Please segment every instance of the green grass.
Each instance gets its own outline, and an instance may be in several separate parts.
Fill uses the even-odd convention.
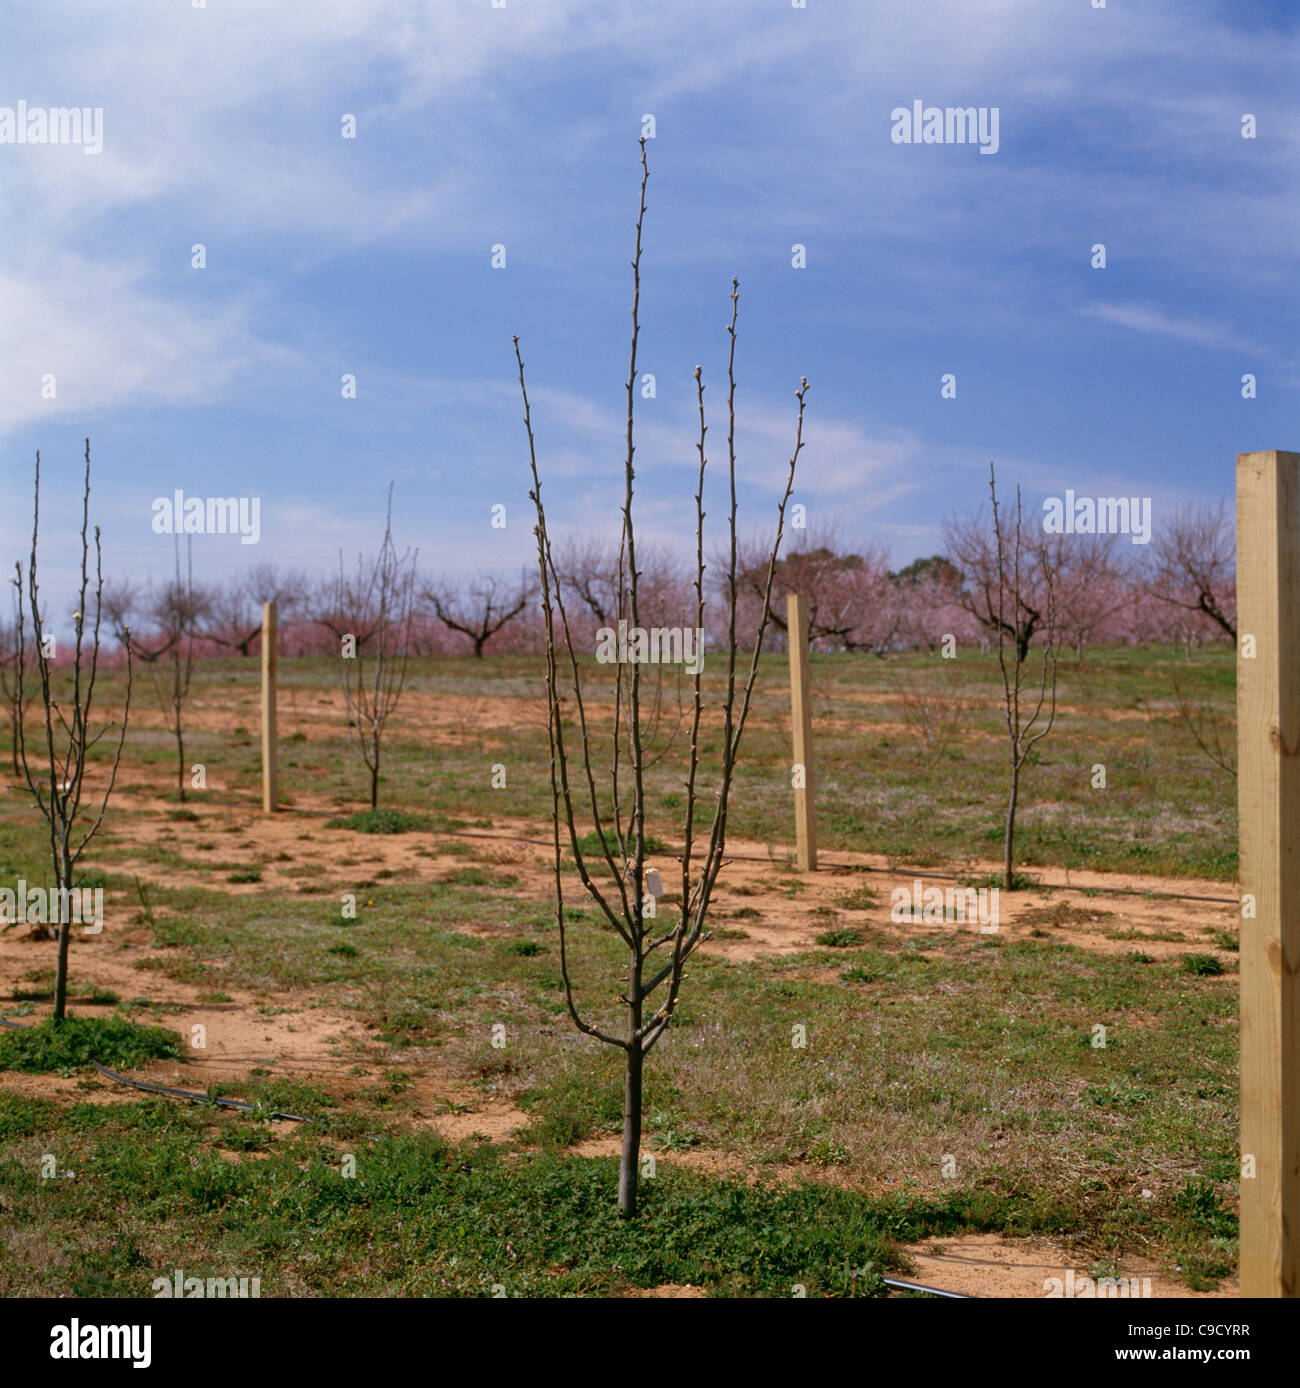
[[[834,929],[815,936],[815,943],[826,947],[839,948],[848,948],[861,944],[863,939],[862,931],[854,929]]]
[[[89,1067],[94,1059],[113,1069],[135,1069],[154,1059],[183,1059],[184,1053],[180,1037],[165,1028],[138,1025],[117,1017],[103,1019],[68,1016],[60,1025],[48,1020],[20,1030],[0,1029],[0,1070],[71,1075]]]
[[[427,817],[398,811],[382,806],[340,818],[332,818],[326,822],[325,828],[346,829],[365,834],[397,834],[412,831],[421,831],[428,827]]]
[[[0,1095],[0,1178],[6,1193],[10,1251],[0,1268],[0,1295],[144,1296],[153,1279],[181,1263],[192,1275],[260,1275],[263,1296],[491,1296],[499,1286],[510,1296],[606,1295],[667,1284],[705,1286],[713,1295],[882,1295],[881,1275],[909,1271],[896,1243],[987,1230],[1068,1238],[1078,1229],[1078,1211],[1035,1186],[876,1196],[808,1183],[794,1188],[720,1180],[672,1166],[672,1152],[693,1145],[689,1134],[665,1133],[656,1178],[641,1181],[641,1216],[629,1224],[614,1210],[615,1163],[469,1144],[454,1147],[429,1134],[383,1131],[341,1142],[304,1127],[279,1140],[244,1116],[147,1100],[138,1104],[70,1105]],[[1188,1252],[1192,1278],[1212,1282],[1235,1235],[1235,1222],[1211,1184],[1191,1181],[1161,1201],[1125,1200],[1115,1212],[1140,1237],[1171,1241]],[[50,1152],[74,1180],[43,1179],[40,1154]],[[355,1157],[355,1177],[341,1174],[347,1153]],[[258,1160],[230,1161],[230,1152],[261,1154]]]
[[[55,971],[51,969],[36,970],[29,985],[16,985],[10,994],[15,1001],[48,1001],[54,999],[56,992]],[[70,989],[70,1000],[85,1004],[112,1005],[121,1000],[115,991],[96,984],[81,983]]]
[[[602,848],[602,837],[593,830],[579,838],[579,847],[585,858],[592,859],[602,859],[605,847],[617,860],[624,853],[629,859],[633,856],[635,847],[635,835],[629,831],[625,848],[620,848],[617,834],[612,830],[605,830]],[[667,843],[647,831],[644,840],[645,851],[650,854],[667,852]]]
[[[1037,879],[1027,874],[1013,870],[1011,877],[1011,885],[1009,889],[1005,887],[1005,877],[1001,871],[974,876],[962,876],[957,879],[960,886],[971,888],[994,888],[1016,892],[1036,889],[1040,884]]]
[[[145,1296],[154,1277],[171,1273],[178,1244],[186,1246],[186,1271],[209,1276],[222,1268],[262,1277],[262,1295],[491,1296],[496,1285],[515,1297],[596,1294],[688,1282],[724,1294],[792,1295],[798,1285],[813,1295],[880,1295],[880,1271],[906,1265],[889,1245],[890,1213],[846,1192],[758,1189],[667,1170],[642,1184],[642,1214],[633,1224],[619,1218],[612,1204],[614,1163],[549,1156],[512,1157],[486,1146],[453,1148],[429,1135],[394,1135],[355,1144],[356,1176],[343,1177],[339,1150],[304,1132],[260,1160],[232,1163],[214,1149],[267,1150],[246,1122],[153,1104],[74,1107],[55,1130],[50,1107],[0,1097],[0,1130],[26,1150],[55,1150],[77,1175],[74,1181],[48,1180],[8,1142],[0,1161],[16,1248],[0,1270],[0,1295]]]

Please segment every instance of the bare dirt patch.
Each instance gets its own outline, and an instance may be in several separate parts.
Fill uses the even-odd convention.
[[[324,825],[337,808],[326,796],[303,793],[295,811],[265,817],[254,804],[195,805],[196,820],[177,820],[174,806],[159,797],[142,797],[110,821],[116,847],[165,843],[193,867],[175,868],[132,856],[111,866],[162,887],[205,887],[233,894],[354,892],[379,880],[434,881],[464,864],[463,847],[469,845],[474,863],[500,866],[518,880],[502,889],[531,901],[549,901],[554,893],[548,825],[506,818],[495,819],[491,830],[365,835]],[[950,874],[906,867],[883,855],[837,851],[825,857],[818,873],[799,875],[787,857],[788,848],[735,839],[715,892],[711,921],[715,933],[704,951],[726,958],[746,960],[805,951],[828,929],[867,927],[899,940],[935,926],[890,920],[891,895],[899,888],[956,888],[960,876],[978,879],[998,870],[995,863],[969,859]],[[1104,955],[1140,950],[1158,960],[1185,953],[1218,951],[1228,963],[1233,955],[1215,942],[1215,933],[1236,934],[1239,904],[1233,883],[1037,867],[1031,873],[1039,885],[1027,890],[1000,894],[998,932],[1003,939],[1052,936]],[[673,910],[672,887],[681,870],[667,852],[653,859],[671,893],[660,901],[661,913]],[[875,894],[876,903],[865,909],[846,908],[839,898],[863,886]],[[571,874],[565,876],[566,897],[574,905],[588,905],[586,894]],[[231,882],[236,860],[261,872],[257,882]],[[948,921],[941,928],[979,933],[978,923]]]
[[[903,1246],[917,1268],[904,1279],[974,1297],[1042,1299],[1047,1295],[1046,1280],[1056,1278],[1067,1284],[1067,1273],[1073,1269],[1076,1289],[1083,1287],[1080,1279],[1091,1277],[1095,1262],[1065,1251],[1045,1240],[1012,1238],[984,1233],[921,1242]],[[1225,1279],[1214,1292],[1194,1293],[1180,1282],[1165,1275],[1147,1260],[1126,1257],[1113,1276],[1140,1279],[1139,1290],[1145,1295],[1148,1278],[1151,1298],[1175,1297],[1232,1298],[1238,1295],[1236,1279]]]
[[[506,1099],[465,1092],[449,1087],[440,1076],[418,1080],[410,1092],[420,1106],[410,1116],[422,1126],[429,1126],[451,1143],[480,1138],[495,1143],[509,1143],[530,1121],[529,1116]]]
[[[269,1070],[273,1075],[326,1081],[357,1062],[358,1055],[373,1047],[360,1020],[333,1009],[310,1006],[294,996],[256,998],[230,990],[231,1002],[203,1002],[199,988],[137,967],[140,963],[162,962],[172,951],[132,942],[130,925],[106,923],[99,936],[73,935],[70,947],[70,972],[74,995],[90,981],[115,993],[124,1002],[147,997],[154,1007],[139,1020],[176,1030],[187,1045],[187,1061],[154,1061],[135,1077],[200,1091],[212,1084],[243,1081],[254,1067]],[[33,970],[54,968],[55,942],[36,942],[11,932],[0,937],[0,998],[9,996]],[[96,1102],[121,1098],[126,1091],[77,1091],[77,1079],[4,1073],[4,1087],[19,1092],[75,1092]],[[30,1025],[49,1015],[48,1003],[37,1003],[30,1016],[14,1017],[14,1005],[0,1000],[0,1014]],[[70,1010],[87,1015],[107,1014],[112,1005],[73,1005]]]

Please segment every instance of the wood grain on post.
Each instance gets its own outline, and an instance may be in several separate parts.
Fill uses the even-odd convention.
[[[277,608],[275,602],[263,603],[263,618],[261,638],[262,678],[262,700],[261,704],[263,807],[264,813],[274,813],[277,805],[278,781],[278,751],[276,721],[276,691],[278,667],[278,653]]]
[[[1300,453],[1271,451],[1239,454],[1237,460],[1238,708],[1238,791],[1241,889],[1244,897],[1240,927],[1240,1093],[1241,1107],[1240,1294],[1244,1297],[1295,1297],[1300,1287],[1297,1256],[1300,1251]]]
[[[787,630],[790,665],[794,768],[794,792],[797,865],[800,871],[816,870],[817,859],[814,814],[814,785],[809,667],[809,638],[806,599],[797,595],[787,595]],[[801,766],[803,774],[800,786],[798,772]]]

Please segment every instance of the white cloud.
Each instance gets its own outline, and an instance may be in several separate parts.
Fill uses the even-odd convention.
[[[1255,351],[1255,347],[1242,339],[1227,325],[1209,320],[1173,316],[1154,306],[1135,304],[1097,304],[1079,308],[1079,314],[1143,333],[1164,336],[1200,346],[1229,348],[1234,350]]]
[[[140,269],[60,250],[30,257],[21,272],[0,272],[0,299],[5,305],[5,332],[0,338],[0,378],[7,384],[0,396],[0,433],[42,418],[55,418],[71,410],[80,414],[143,404],[197,404],[220,398],[236,378],[254,369],[292,368],[300,363],[292,350],[260,341],[250,326],[251,306],[238,301],[210,311],[169,300],[147,287]],[[42,398],[42,377],[54,376],[54,399]]]

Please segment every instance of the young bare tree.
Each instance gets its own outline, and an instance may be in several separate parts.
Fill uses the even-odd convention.
[[[1228,712],[1208,698],[1199,699],[1179,680],[1176,671],[1170,670],[1175,700],[1175,721],[1201,752],[1218,770],[1235,783],[1237,772],[1236,748],[1237,744],[1235,710]]]
[[[16,592],[13,596],[14,606],[12,619],[0,619],[0,697],[4,703],[10,727],[12,770],[15,777],[20,776],[18,727],[20,718],[19,693],[22,686],[18,676],[18,664],[20,651],[17,612],[18,597]]]
[[[33,643],[31,658],[39,678],[39,698],[43,714],[44,746],[35,748],[31,756],[44,758],[45,766],[34,771],[29,754],[24,713],[28,655],[23,597],[24,579],[21,563],[15,565],[18,596],[18,738],[23,777],[49,829],[50,851],[60,906],[53,1019],[58,1024],[66,1014],[68,955],[73,912],[66,909],[77,863],[101,824],[114,787],[126,732],[132,689],[131,649],[128,630],[125,644],[126,678],[123,710],[116,750],[96,812],[89,807],[82,823],[85,765],[90,750],[114,728],[111,723],[92,736],[90,726],[101,649],[102,565],[100,526],[94,526],[94,619],[87,637],[87,597],[91,590],[89,550],[90,443],[85,443],[79,596],[73,619],[75,638],[71,668],[60,677],[55,671],[55,639],[47,634],[41,609],[38,576],[38,542],[40,503],[40,454],[36,455],[32,541],[26,577]],[[62,700],[55,682],[71,688]]]
[[[738,688],[735,406],[735,362],[738,280],[733,279],[728,362],[728,476],[730,495],[727,588],[729,611],[725,690],[721,703],[722,749],[712,822],[701,861],[695,856],[700,777],[699,738],[703,714],[702,661],[693,670],[693,705],[686,774],[680,905],[675,923],[658,923],[654,880],[646,876],[646,790],[641,665],[633,660],[626,680],[619,678],[613,709],[610,765],[602,790],[597,787],[595,728],[589,716],[570,617],[551,544],[518,336],[514,341],[529,452],[546,645],[546,682],[553,818],[554,879],[561,968],[567,1008],[578,1030],[624,1052],[623,1134],[617,1204],[624,1217],[635,1215],[642,1116],[642,1086],[646,1057],[669,1026],[676,1008],[684,967],[701,942],[714,887],[724,859],[731,788],[755,681],[767,621],[761,619],[748,672]],[[562,826],[584,887],[626,947],[628,963],[618,1001],[624,1018],[589,1020],[579,1012],[569,966],[569,937],[564,912]],[[625,562],[628,619],[638,629],[643,615],[634,516],[634,405],[636,393],[642,247],[648,165],[644,138],[633,272],[631,351],[626,388],[627,414],[620,552]],[[705,627],[704,493],[706,432],[702,370],[695,368],[699,421],[694,613],[697,633]],[[802,441],[807,380],[799,388],[795,443],[768,562],[765,613]],[[598,887],[578,829],[578,814],[590,816],[611,881]],[[576,715],[578,748],[571,751],[562,706],[560,664],[563,657]],[[665,988],[657,1007],[650,1001],[659,988]]]
[[[370,775],[370,806],[377,808],[383,734],[403,692],[409,656],[409,641],[416,584],[416,553],[409,549],[399,556],[391,536],[392,487],[390,483],[384,536],[377,557],[368,565],[358,556],[355,579],[344,574],[342,556],[332,609],[335,620],[350,613],[365,618],[369,640],[364,642],[355,631],[340,631],[340,677],[352,738]]]
[[[345,637],[351,637],[359,651],[369,651],[380,626],[373,584],[373,571],[365,566],[359,555],[354,575],[345,575],[341,553],[338,574],[318,578],[307,600],[311,622],[325,629],[333,638],[334,650],[340,649]]]
[[[104,583],[102,598],[103,619],[119,645],[124,646],[129,642],[135,659],[151,665],[171,650],[162,632],[152,632],[149,637],[142,636],[141,627],[153,618],[156,598],[148,586],[126,579],[110,579]]]
[[[420,598],[431,606],[436,616],[447,628],[468,637],[475,657],[482,659],[488,642],[500,631],[534,604],[536,597],[536,582],[522,573],[517,581],[511,582],[494,575],[480,575],[470,582],[464,593],[458,593],[448,581],[427,585],[421,590]]]
[[[618,621],[623,584],[620,577],[622,572],[621,553],[618,547],[594,535],[555,541],[555,562],[560,581],[575,599],[570,616],[574,621],[583,614],[597,627],[614,625]]]
[[[944,755],[967,721],[968,707],[964,691],[966,674],[959,661],[944,660],[938,670],[922,670],[913,675],[904,669],[899,672],[899,697],[904,723],[926,757],[936,760]]]
[[[282,571],[272,564],[261,563],[219,585],[211,595],[202,633],[205,639],[250,658],[254,644],[261,633],[264,603],[275,602],[279,622],[283,624],[293,620],[303,604],[308,585],[305,575],[295,570]]]
[[[1057,625],[1054,576],[1049,549],[1040,543],[1027,549],[1019,486],[1011,537],[1006,534],[997,498],[994,468],[990,465],[993,553],[993,621],[1004,694],[1004,709],[1009,742],[1011,776],[1005,827],[1003,888],[1013,890],[1013,849],[1015,822],[1023,769],[1032,748],[1052,730],[1056,709]],[[1042,659],[1036,694],[1025,692],[1025,667],[1029,659],[1029,643],[1035,628],[1042,635]],[[1048,713],[1040,728],[1039,724],[1046,703]]]
[[[187,557],[186,574],[182,579],[178,535],[175,539],[175,578],[160,591],[151,608],[154,630],[145,649],[151,650],[149,671],[167,725],[174,738],[177,752],[177,788],[180,802],[186,801],[186,764],[183,725],[185,710],[191,691],[195,655],[194,645],[198,627],[211,611],[206,595],[193,587],[192,536],[187,536]],[[167,658],[166,674],[160,660],[165,654]]]
[[[981,508],[973,517],[946,520],[944,528],[948,557],[960,572],[964,581],[958,599],[960,604],[997,642],[1014,641],[1017,667],[1027,660],[1030,645],[1047,623],[1049,592],[1042,578],[1052,569],[1047,554],[1047,537],[1024,522],[1018,502],[1016,535],[999,539],[999,518],[990,526]],[[1034,560],[1021,575],[1014,601],[1008,603],[1005,588],[1008,545],[1018,554],[1029,554]]]
[[[1187,506],[1177,510],[1152,541],[1153,593],[1165,602],[1201,617],[1235,642],[1237,637],[1236,610],[1236,547],[1231,523],[1221,501],[1218,505]]]

